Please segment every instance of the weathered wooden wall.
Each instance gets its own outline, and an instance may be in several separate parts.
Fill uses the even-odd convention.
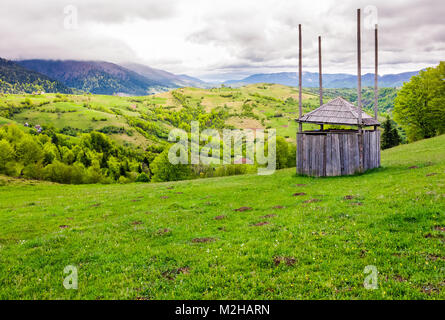
[[[362,131],[362,136],[357,132],[307,132],[297,133],[297,173],[312,176],[330,176],[349,175],[375,168],[380,166],[380,133],[377,129],[376,131]],[[362,139],[363,147],[363,155],[360,154],[360,139]]]

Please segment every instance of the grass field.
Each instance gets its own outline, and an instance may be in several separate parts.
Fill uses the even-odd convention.
[[[188,88],[182,88],[150,96],[136,97],[124,97],[100,95],[63,95],[57,94],[29,95],[16,95],[4,94],[0,95],[0,116],[2,109],[12,105],[17,108],[10,120],[0,117],[0,125],[6,123],[14,122],[23,125],[27,122],[32,125],[51,125],[60,130],[69,127],[83,131],[99,130],[111,126],[125,129],[125,133],[109,135],[121,145],[125,144],[144,148],[148,145],[158,141],[149,136],[145,136],[136,130],[128,120],[128,117],[138,118],[141,122],[147,121],[143,117],[149,115],[156,124],[168,131],[172,126],[162,116],[154,112],[154,108],[161,108],[169,114],[172,110],[178,110],[184,107],[174,96],[172,92],[177,92],[186,97],[190,106],[194,107],[200,105],[208,112],[220,108],[227,107],[229,114],[225,124],[238,128],[275,128],[278,134],[292,141],[297,125],[295,121],[297,108],[296,99],[291,104],[284,102],[289,98],[297,98],[298,92],[296,88],[273,84],[256,84],[238,88],[216,88],[210,89]],[[315,94],[303,92],[304,104],[316,104],[318,99]],[[242,105],[249,105],[252,109],[251,113],[243,113]],[[22,108],[28,100],[32,107]],[[305,107],[305,113],[312,108]],[[130,136],[127,131],[133,132]]]
[[[359,176],[324,178],[297,177],[292,169],[278,171],[272,176],[250,175],[156,184],[103,185],[63,185],[15,180],[10,178],[0,178],[0,274],[0,299],[324,299],[445,299],[445,135],[435,138],[387,150],[382,153],[382,168]],[[78,268],[78,290],[67,290],[63,287],[64,267],[71,264]],[[378,270],[378,290],[368,290],[363,287],[366,265],[374,265]],[[250,209],[234,211],[242,206]]]

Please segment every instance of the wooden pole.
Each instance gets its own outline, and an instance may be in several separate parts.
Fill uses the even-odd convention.
[[[320,106],[323,105],[323,98],[322,79],[322,65],[321,46],[321,36],[319,36],[318,38],[318,42],[319,60],[319,92]]]
[[[361,33],[360,24],[361,20],[360,13],[360,9],[357,9],[357,66],[358,76],[357,74],[358,80],[357,90],[358,96],[358,106],[359,110],[358,121],[358,130],[359,164],[359,172],[364,172],[364,150],[363,146],[364,140],[363,142],[362,121],[362,112],[361,89]]]
[[[375,24],[375,70],[374,89],[374,116],[375,120],[377,120],[378,114],[378,26],[379,25]]]
[[[303,117],[302,116],[302,37],[301,24],[299,24],[299,118]],[[300,121],[299,126],[299,132],[302,132],[302,124]]]
[[[362,119],[362,111],[361,90],[361,40],[360,19],[360,9],[357,9],[357,77],[358,83],[357,87],[358,99],[358,105],[359,109],[358,122],[359,130],[361,133]]]

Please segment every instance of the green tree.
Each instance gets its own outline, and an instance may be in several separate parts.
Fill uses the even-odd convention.
[[[25,165],[42,161],[44,156],[42,148],[39,143],[37,143],[32,137],[28,136],[22,139],[18,144],[16,148],[17,156],[19,160]]]
[[[137,177],[135,181],[138,182],[150,182],[150,179],[148,175],[144,172],[143,172],[141,173],[137,176]]]
[[[3,139],[4,140],[0,140],[0,171],[4,171],[8,162],[13,160],[15,156],[15,153],[13,148],[8,141]]]
[[[288,144],[284,138],[280,136],[276,136],[276,169],[280,169],[285,168],[288,166],[289,151]]]
[[[166,149],[151,163],[150,167],[153,173],[152,181],[156,182],[167,181],[173,181],[184,180],[190,177],[191,173],[190,165],[184,164],[173,164],[169,162],[168,155],[168,149]]]
[[[394,116],[396,121],[405,129],[409,141],[413,141],[434,136],[445,132],[445,61],[442,61],[436,68],[428,68],[420,72],[418,76],[413,76],[410,81],[405,83],[395,99]]]
[[[393,122],[388,115],[386,120],[383,124],[383,128],[384,130],[382,134],[381,148],[384,149],[390,148],[399,145],[401,141],[401,138],[396,127],[393,124]]]
[[[59,160],[58,158],[59,154],[58,150],[56,146],[50,142],[48,142],[44,144],[43,149],[44,157],[44,161],[43,161],[45,165],[51,164],[54,160]]]
[[[287,167],[291,168],[292,167],[296,167],[296,145],[294,144],[289,144],[288,151],[288,158]]]

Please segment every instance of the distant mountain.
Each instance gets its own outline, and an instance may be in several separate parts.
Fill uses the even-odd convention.
[[[115,94],[126,95],[145,95],[169,89],[164,84],[147,78],[135,72],[116,64],[100,61],[51,60],[23,60],[16,62],[26,68],[36,71],[61,82],[66,86],[90,93],[111,95]]]
[[[178,76],[186,86],[190,87],[209,88],[210,88],[216,85],[215,84],[209,83],[195,77],[193,77],[183,74],[179,75]]]
[[[169,88],[186,87],[195,87],[206,88],[211,86],[211,85],[197,78],[191,77],[187,75],[177,75],[163,70],[152,68],[148,66],[140,64],[134,63],[123,63],[122,66],[139,74],[150,80],[158,82]]]
[[[37,72],[27,69],[20,65],[14,62],[0,58],[0,93],[26,93],[45,92],[52,93],[56,92],[65,93],[71,93],[73,91],[58,81],[52,79],[47,76]]]
[[[233,80],[225,81],[223,85],[228,85],[237,87],[249,84],[260,83],[273,83],[291,86],[298,86],[298,77],[297,73],[291,72],[280,72],[282,73],[259,74],[255,74],[240,80]],[[326,88],[356,88],[357,84],[357,75],[338,73],[336,74],[323,74],[323,86]],[[413,72],[407,72],[396,74],[391,74],[379,76],[379,87],[400,87],[404,82],[409,81],[412,76],[417,75],[420,71],[415,71]],[[303,87],[318,87],[318,73],[307,72],[303,72]],[[362,75],[362,86],[374,86],[374,74],[370,73]]]

